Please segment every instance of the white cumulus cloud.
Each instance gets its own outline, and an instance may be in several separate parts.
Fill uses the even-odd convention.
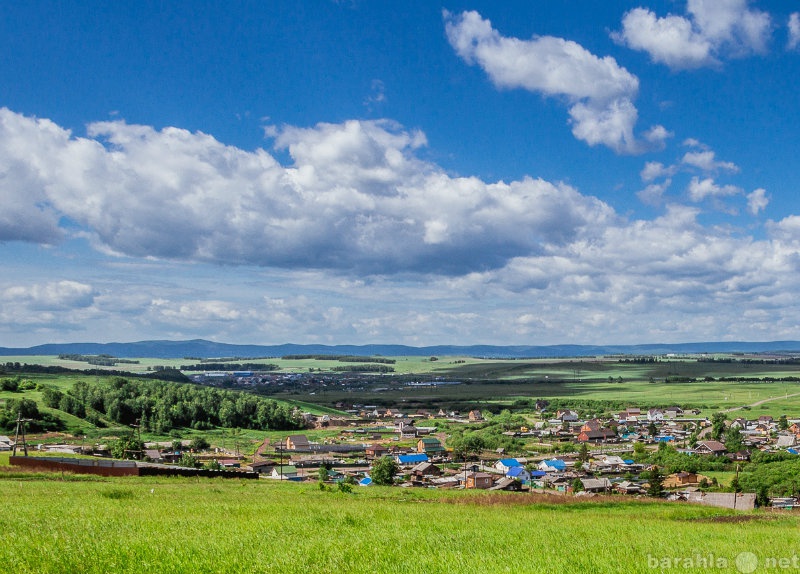
[[[740,57],[749,54],[766,52],[772,29],[770,14],[749,7],[749,0],[687,0],[687,16],[671,15],[660,17],[649,9],[640,7],[631,10],[624,15],[622,22],[622,31],[611,34],[615,40],[633,49],[647,52],[653,61],[664,64],[675,70],[688,69],[718,65],[723,57]]]
[[[447,38],[456,53],[469,64],[476,64],[487,73],[495,85],[501,88],[520,88],[545,95],[564,98],[569,104],[569,114],[575,137],[592,145],[603,144],[619,152],[634,153],[643,150],[644,143],[634,137],[634,128],[638,118],[638,113],[633,103],[638,90],[638,78],[621,66],[610,56],[598,57],[575,42],[551,36],[535,36],[529,40],[505,37],[492,27],[491,22],[474,11],[467,11],[457,15],[444,11]],[[650,141],[660,145],[669,134],[663,127],[658,126],[648,132]]]
[[[788,23],[788,35],[787,50],[795,50],[800,44],[800,13],[795,12],[790,15]]]
[[[708,150],[696,152],[687,152],[681,160],[683,164],[695,167],[708,172],[725,171],[735,173],[739,171],[738,166],[731,162],[716,161],[715,152]]]
[[[690,199],[696,203],[708,198],[715,198],[726,197],[741,194],[742,192],[741,188],[731,185],[718,185],[713,178],[707,178],[701,179],[697,177],[693,177],[689,185],[688,190]]]
[[[509,257],[541,249],[544,244],[567,242],[616,215],[611,208],[596,198],[584,196],[568,186],[531,178],[508,182],[487,183],[477,178],[451,176],[436,165],[417,158],[416,151],[426,143],[424,134],[387,121],[354,121],[303,128],[288,126],[273,129],[276,147],[287,150],[293,162],[285,167],[265,150],[247,151],[223,144],[209,135],[171,127],[160,129],[117,121],[90,124],[86,138],[78,138],[50,123],[3,111],[12,121],[0,125],[0,146],[27,151],[14,158],[21,170],[36,171],[36,179],[28,188],[7,187],[4,192],[25,212],[44,202],[53,212],[50,237],[61,232],[54,222],[62,216],[79,225],[101,251],[129,256],[293,268],[357,269],[375,273],[410,271],[452,273],[502,266]],[[37,242],[45,239],[18,229],[10,238]]]
[[[759,188],[747,195],[748,210],[752,215],[756,215],[765,209],[770,202],[765,189]]]

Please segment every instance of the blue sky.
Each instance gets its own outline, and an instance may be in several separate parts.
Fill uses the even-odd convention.
[[[24,346],[53,342],[204,338],[235,343],[575,344],[800,339],[798,288],[800,277],[799,129],[800,5],[782,1],[708,0],[633,2],[405,2],[401,11],[383,2],[319,0],[312,2],[3,3],[0,8],[0,346]]]

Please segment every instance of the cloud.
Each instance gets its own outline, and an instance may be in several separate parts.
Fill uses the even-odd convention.
[[[44,284],[20,285],[8,287],[0,292],[0,299],[4,304],[23,305],[35,310],[58,310],[88,307],[92,305],[96,294],[91,285],[69,280],[64,280]]]
[[[683,164],[695,167],[707,172],[728,171],[726,172],[736,173],[740,170],[733,162],[721,162],[715,160],[715,153],[709,150],[699,152],[687,152],[683,157],[681,161]]]
[[[688,190],[690,199],[694,202],[699,202],[709,198],[717,198],[733,196],[743,193],[742,189],[732,185],[725,185],[721,186],[716,184],[712,178],[699,179],[698,177],[693,177],[689,185]]]
[[[70,139],[70,132],[59,127],[49,120],[22,117],[2,107],[0,116],[0,164],[0,241],[27,241],[45,244],[53,244],[63,239],[63,232],[59,227],[58,214],[48,200],[45,188],[47,184],[48,155]]]
[[[795,12],[790,15],[788,23],[788,35],[787,50],[795,50],[800,44],[800,13]]]
[[[643,181],[648,182],[661,177],[670,177],[676,172],[677,166],[672,166],[666,167],[661,162],[651,161],[645,164],[645,166],[640,173],[640,176]]]
[[[535,36],[529,40],[504,37],[476,12],[469,11],[456,15],[444,11],[446,34],[451,45],[458,55],[469,64],[476,64],[488,74],[494,84],[500,88],[520,88],[536,93],[565,99],[570,107],[569,114],[575,137],[592,145],[603,144],[618,152],[635,153],[642,151],[644,144],[636,139],[633,132],[639,114],[633,103],[638,90],[638,78],[619,65],[612,57],[598,57],[575,42],[550,36]],[[666,130],[659,126],[648,133],[659,146],[666,136]]]
[[[766,208],[769,203],[769,198],[767,197],[766,190],[759,188],[747,195],[748,211],[753,215],[757,215]]]
[[[223,144],[209,135],[170,127],[160,130],[121,121],[90,123],[87,138],[77,138],[49,122],[26,118],[4,109],[3,114],[14,121],[0,124],[0,145],[26,151],[15,159],[21,171],[36,172],[34,183],[20,193],[12,186],[3,191],[24,211],[36,209],[25,202],[46,203],[52,212],[51,237],[61,231],[54,223],[59,216],[71,221],[103,252],[134,257],[292,268],[324,268],[375,273],[420,272],[459,273],[502,266],[511,257],[542,249],[546,244],[567,242],[616,217],[612,208],[595,198],[584,196],[568,186],[528,177],[518,181],[489,183],[471,177],[454,177],[416,155],[426,142],[424,134],[388,121],[354,121],[303,128],[288,126],[273,129],[276,148],[288,151],[293,163],[285,167],[265,150],[247,151]],[[18,230],[11,238],[30,241],[42,239]]]
[[[688,0],[687,5],[687,16],[669,15],[661,18],[648,9],[640,7],[627,12],[622,19],[622,30],[611,35],[616,41],[632,49],[647,52],[653,61],[664,64],[674,70],[692,69],[719,65],[722,58],[731,57],[741,57],[754,53],[765,53],[772,32],[771,19],[768,13],[749,8],[747,0]]]
[[[663,198],[664,194],[671,184],[671,180],[668,179],[663,182],[658,184],[650,184],[644,189],[637,192],[637,196],[641,202],[647,205],[656,206],[663,204]]]

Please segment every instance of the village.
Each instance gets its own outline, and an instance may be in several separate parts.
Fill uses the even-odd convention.
[[[466,433],[491,426],[493,417],[472,409],[469,413],[417,411],[409,414],[398,409],[355,405],[349,417],[304,414],[309,433],[289,434],[279,440],[265,439],[251,457],[216,447],[192,452],[198,463],[212,462],[221,469],[258,474],[259,478],[292,481],[316,481],[329,484],[372,485],[375,465],[388,458],[393,473],[389,484],[405,487],[500,490],[582,496],[609,494],[662,497],[746,510],[763,503],[754,492],[743,492],[720,485],[716,478],[685,468],[668,473],[656,464],[641,461],[650,453],[667,451],[695,457],[699,467],[707,466],[739,468],[759,452],[799,455],[800,423],[766,415],[751,419],[741,417],[720,425],[725,437],[714,440],[714,421],[677,407],[662,409],[629,408],[613,417],[581,420],[575,410],[557,410],[551,418],[504,431],[504,435],[523,441],[525,448],[510,453],[500,449],[471,448],[456,444],[449,433],[439,430],[444,426],[461,425]],[[152,463],[179,463],[183,454],[177,444],[147,444],[143,459]],[[781,497],[769,501],[773,506],[793,507],[798,503],[796,497]],[[325,431],[321,440],[310,440],[308,435],[318,434]],[[731,452],[731,436],[737,437]]]

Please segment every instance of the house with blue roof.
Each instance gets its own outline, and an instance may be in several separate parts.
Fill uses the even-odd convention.
[[[506,474],[506,477],[515,479],[523,483],[526,483],[530,481],[531,477],[530,473],[522,466],[516,466],[509,469]]]
[[[548,459],[540,462],[538,466],[539,470],[542,470],[548,472],[562,472],[566,470],[566,464],[564,460],[558,459]]]
[[[521,467],[522,465],[517,459],[513,458],[507,458],[498,460],[493,467],[502,473],[507,474],[510,469],[516,467]]]
[[[428,462],[429,459],[427,454],[420,453],[416,454],[397,455],[397,462],[401,465],[405,466],[410,465],[412,466],[424,462]]]

